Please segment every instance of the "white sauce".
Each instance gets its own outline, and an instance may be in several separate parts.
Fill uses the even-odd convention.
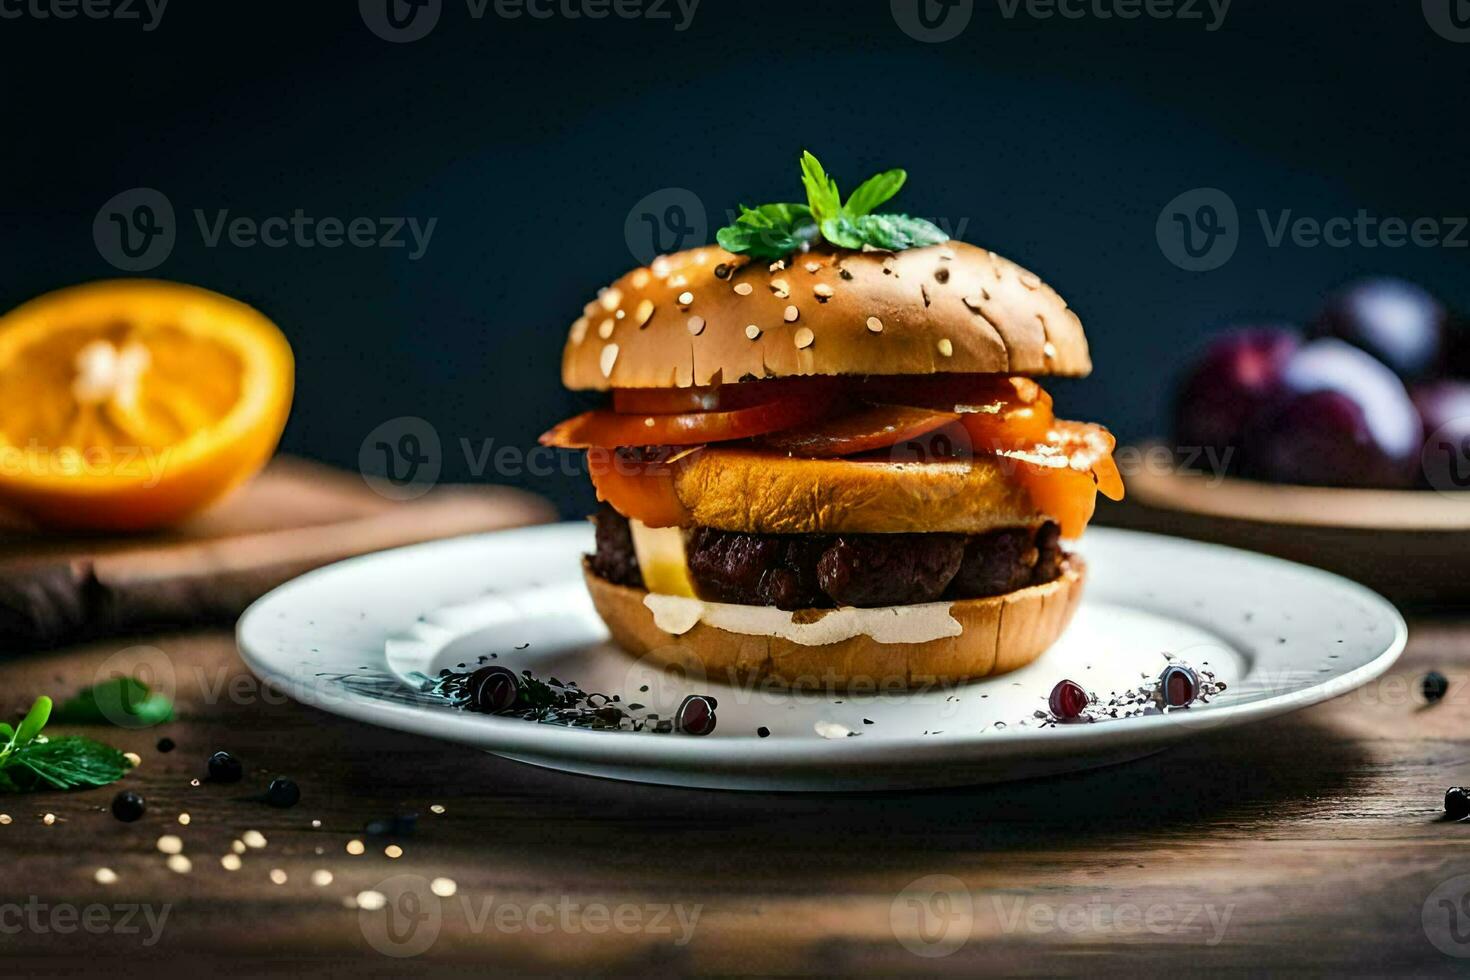
[[[818,735],[826,739],[842,739],[848,737],[852,731],[840,723],[825,721],[816,721],[814,725],[814,729]]]
[[[701,622],[728,632],[754,636],[777,636],[804,646],[820,646],[839,642],[861,635],[880,643],[921,643],[962,634],[964,628],[951,614],[952,603],[943,602],[866,609],[845,607],[830,611],[813,622],[796,623],[793,613],[775,608],[707,602],[696,598],[650,593],[643,600],[661,631],[677,636],[688,632]]]

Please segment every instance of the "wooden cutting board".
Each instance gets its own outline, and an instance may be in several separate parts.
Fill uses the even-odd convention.
[[[229,622],[262,593],[308,570],[355,555],[428,540],[554,520],[557,514],[549,503],[524,491],[488,486],[439,486],[413,501],[392,501],[376,493],[356,474],[291,457],[279,457],[250,484],[185,526],[148,535],[79,537],[39,534],[13,518],[0,520],[0,655],[130,631]]]

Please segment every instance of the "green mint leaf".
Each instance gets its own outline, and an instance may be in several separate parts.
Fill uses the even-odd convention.
[[[823,238],[832,244],[842,248],[853,249],[859,249],[864,243],[864,238],[854,221],[845,215],[835,217],[824,220],[820,226]]]
[[[22,749],[38,735],[48,722],[52,708],[52,700],[48,697],[42,696],[37,698],[32,707],[20,724],[11,739],[12,744],[17,750]]]
[[[0,722],[0,742],[9,742],[14,734],[14,730],[12,726],[7,723]]]
[[[875,209],[895,196],[906,182],[906,171],[899,169],[892,169],[869,178],[856,188],[849,197],[843,209],[850,218],[857,218],[872,213]]]
[[[133,677],[120,676],[83,690],[62,704],[55,716],[56,721],[65,724],[111,724],[129,728],[147,727],[173,720],[173,705],[166,696],[151,691],[144,683]]]
[[[876,214],[863,216],[855,220],[854,225],[864,244],[877,248],[894,251],[923,246],[940,244],[948,240],[948,236],[939,228],[927,220],[902,214]]]
[[[0,788],[19,789],[51,788],[65,790],[103,786],[121,779],[132,767],[120,750],[85,738],[68,736],[54,739],[41,738],[33,741],[13,754],[6,764]]]
[[[830,177],[815,156],[808,151],[803,151],[801,162],[802,178],[806,191],[811,212],[819,223],[840,215],[842,210],[841,196],[834,179]]]
[[[741,206],[741,214],[733,224],[720,229],[716,235],[717,242],[728,251],[764,259],[775,259],[803,248],[816,236],[817,230],[808,206],[798,204],[768,204],[752,209]]]

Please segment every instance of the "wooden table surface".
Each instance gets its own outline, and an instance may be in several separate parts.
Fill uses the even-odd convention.
[[[832,796],[723,793],[640,786],[547,772],[456,746],[364,726],[288,702],[255,684],[223,631],[138,640],[161,648],[177,668],[179,719],[150,731],[108,730],[113,742],[144,757],[125,784],[148,797],[149,814],[129,826],[105,811],[116,789],[0,798],[0,931],[1,973],[132,974],[201,967],[218,976],[321,972],[393,977],[408,972],[700,972],[1003,974],[1309,968],[1364,972],[1464,973],[1470,960],[1446,955],[1430,939],[1470,957],[1470,879],[1435,889],[1470,870],[1470,827],[1439,820],[1444,788],[1470,781],[1470,621],[1414,621],[1409,651],[1388,677],[1341,699],[1254,728],[1216,733],[1147,760],[1090,774],[969,790]],[[7,718],[37,693],[73,691],[124,643],[97,643],[0,665],[0,710]],[[251,768],[242,786],[190,785],[213,750],[229,748]],[[364,824],[404,811],[421,814],[396,861]],[[245,799],[275,773],[294,777],[304,792],[298,807],[282,811]],[[1454,684],[1446,701],[1424,709],[1411,691],[1429,667],[1444,670]],[[165,833],[181,836],[193,871],[171,872],[155,843]],[[396,898],[394,917],[344,904],[365,889]],[[219,860],[251,829],[267,838],[231,872]],[[431,895],[429,881],[453,880],[453,897]],[[99,866],[116,871],[115,884],[96,883]],[[178,743],[168,755],[155,748],[164,734]],[[350,840],[365,841],[366,854],[347,854]]]

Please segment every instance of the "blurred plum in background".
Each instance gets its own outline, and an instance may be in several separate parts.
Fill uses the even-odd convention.
[[[1290,358],[1280,374],[1280,396],[1257,416],[1242,439],[1243,464],[1250,475],[1271,481],[1346,487],[1405,488],[1415,485],[1423,436],[1421,420],[1403,384],[1393,372],[1362,350],[1330,337],[1304,344]]]
[[[1333,295],[1312,325],[1312,335],[1318,337],[1336,337],[1364,350],[1384,363],[1407,383],[1434,376],[1443,368],[1448,316],[1445,308],[1434,296],[1415,284],[1395,278],[1375,278],[1355,282]]]
[[[1215,339],[1180,385],[1174,402],[1174,426],[1179,447],[1238,451],[1244,431],[1263,407],[1279,395],[1281,373],[1287,361],[1302,343],[1300,335],[1290,327],[1258,327],[1233,330]]]
[[[1449,491],[1470,491],[1470,382],[1459,380],[1445,380],[1415,387],[1410,393],[1423,421],[1424,443],[1421,461],[1425,482],[1434,489]]]

